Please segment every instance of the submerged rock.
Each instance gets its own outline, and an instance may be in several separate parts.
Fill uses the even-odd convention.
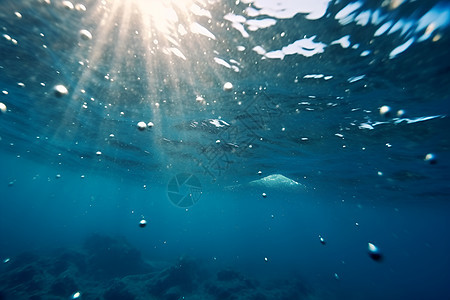
[[[111,287],[107,290],[105,292],[103,295],[103,299],[108,300],[134,300],[136,297],[128,290],[126,285],[122,282],[118,281],[114,281]]]
[[[113,238],[105,236],[94,235],[88,238],[87,238],[84,244],[84,249],[87,254],[87,260],[90,274],[98,278],[106,278],[121,277],[129,275],[142,274],[151,271],[151,268],[143,260],[140,252],[129,244],[125,239]]]

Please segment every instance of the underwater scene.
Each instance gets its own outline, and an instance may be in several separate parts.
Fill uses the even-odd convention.
[[[60,299],[127,300],[162,299],[166,300],[373,299],[450,299],[450,10],[449,0],[11,0],[0,0],[0,300],[56,300]]]

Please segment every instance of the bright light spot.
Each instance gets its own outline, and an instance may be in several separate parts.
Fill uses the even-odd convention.
[[[150,24],[154,26],[160,31],[165,33],[169,33],[173,29],[175,25],[179,21],[179,17],[176,11],[187,11],[192,4],[193,0],[162,0],[158,1],[138,0],[133,0],[125,2],[132,6],[136,6],[141,14],[142,19],[145,25],[150,28]],[[115,1],[122,3],[125,1],[119,0]]]

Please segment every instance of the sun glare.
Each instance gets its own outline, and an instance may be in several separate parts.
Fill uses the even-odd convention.
[[[106,105],[109,117],[116,118],[110,111],[115,109],[119,110],[119,118],[131,118],[144,114],[151,116],[146,122],[151,121],[160,124],[164,109],[172,106],[171,113],[178,112],[182,114],[196,102],[196,98],[217,82],[222,82],[215,73],[217,64],[213,58],[216,37],[211,28],[212,17],[210,12],[213,8],[214,0],[94,0],[85,18],[87,21],[80,33],[79,47],[74,55],[83,57],[79,62],[82,72],[72,97],[79,99],[85,99],[86,86],[99,86],[106,83],[108,87],[103,96],[111,101]],[[97,102],[97,99],[92,98],[83,103],[82,111]],[[160,126],[155,126],[153,133],[162,130]]]
[[[211,27],[212,21],[211,12],[214,1],[192,0],[100,0],[89,12],[86,18],[89,22],[84,29],[80,31],[80,48],[86,55],[80,63],[83,69],[81,77],[78,81],[74,97],[84,98],[85,86],[97,82],[108,81],[108,92],[112,97],[111,107],[117,106],[126,109],[138,103],[153,115],[153,121],[158,121],[158,117],[161,113],[161,103],[178,102],[176,106],[178,110],[183,111],[185,106],[195,102],[196,97],[203,94],[205,90],[216,82],[221,82],[216,73],[216,64],[214,48],[217,40]],[[184,101],[192,98],[192,102]],[[131,95],[125,98],[124,94]]]
[[[190,6],[194,5],[193,0],[163,0],[159,1],[151,0],[129,0],[128,5],[134,6],[139,12],[140,16],[142,19],[143,25],[148,26],[154,26],[157,30],[161,32],[168,33],[179,20],[178,12],[185,12],[190,10]],[[122,0],[115,0],[120,1]]]

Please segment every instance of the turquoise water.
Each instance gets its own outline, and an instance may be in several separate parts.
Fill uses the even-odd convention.
[[[450,4],[444,1],[176,1],[89,1],[80,3],[64,1],[3,1],[0,16],[0,156],[2,169],[0,177],[0,299],[433,299],[449,298],[449,177],[448,64]],[[369,242],[379,250],[378,257],[369,251]]]

